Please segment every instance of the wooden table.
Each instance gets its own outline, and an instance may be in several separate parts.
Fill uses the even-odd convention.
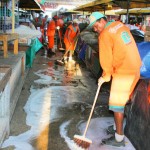
[[[0,34],[0,41],[4,42],[3,43],[4,57],[4,58],[8,57],[8,43],[9,41],[13,41],[14,43],[14,54],[18,54],[18,41],[19,35],[16,33],[2,33],[4,34]]]

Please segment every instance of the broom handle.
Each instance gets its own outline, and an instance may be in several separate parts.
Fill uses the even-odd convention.
[[[85,137],[89,124],[93,113],[94,109],[98,96],[100,89],[100,88],[102,84],[101,82],[100,86],[99,84],[97,90],[95,97],[92,108],[90,114],[90,115],[87,122],[86,127],[84,132],[83,137]]]
[[[61,60],[63,60],[65,56],[66,56],[69,51],[70,50],[66,50],[66,51]]]
[[[72,45],[72,43],[71,43],[68,49],[68,51],[67,49],[61,60],[65,59],[64,58],[70,50],[69,50]],[[77,39],[76,37],[74,41],[76,41],[76,45],[77,44],[78,36]]]
[[[62,44],[61,40],[60,29],[58,29],[58,33],[59,35],[61,48],[62,48]]]

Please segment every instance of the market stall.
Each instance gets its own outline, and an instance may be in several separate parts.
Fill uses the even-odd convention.
[[[14,0],[2,0],[0,3],[0,34],[1,32],[0,39],[0,47],[4,52],[4,56],[5,58],[8,57],[8,51],[13,50],[14,52],[14,54],[18,54],[18,51],[22,51],[22,50],[28,53],[30,53],[26,51],[31,51],[32,48],[32,53],[38,52],[37,51],[37,49],[38,47],[38,51],[42,46],[42,43],[40,47],[38,46],[37,48],[34,45],[34,49],[36,49],[36,50],[33,50],[32,43],[36,43],[38,42],[36,38],[40,37],[41,36],[41,32],[35,29],[35,28],[28,18],[25,22],[20,21],[19,16],[19,8],[26,8],[35,9],[41,11],[40,3],[39,5],[37,2],[37,1],[32,0],[27,3],[27,1],[21,0],[19,2]],[[32,66],[31,62],[33,62],[33,59],[34,57],[27,55],[26,54],[27,59],[25,60],[31,60],[29,64],[29,62],[26,62],[27,66]],[[14,11],[14,10],[18,10],[18,11]],[[23,12],[26,13],[26,11]],[[40,45],[40,41],[39,44]]]
[[[5,32],[4,34],[0,34],[0,43],[1,41],[3,45],[4,57],[4,58],[8,57],[8,42],[10,41],[14,41],[14,45],[13,48],[14,54],[18,54],[18,34],[14,33],[6,34]]]

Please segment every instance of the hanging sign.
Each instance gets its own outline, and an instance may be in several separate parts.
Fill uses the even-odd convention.
[[[48,9],[55,9],[59,6],[58,5],[57,3],[45,2],[44,5],[45,8]]]

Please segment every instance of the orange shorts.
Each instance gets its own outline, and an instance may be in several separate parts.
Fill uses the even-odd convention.
[[[111,89],[109,100],[109,109],[116,112],[121,111],[119,112],[124,112],[124,108],[127,102],[130,98],[130,96],[132,93],[140,77],[140,73],[135,73],[137,74],[125,75],[114,75],[112,80]]]

